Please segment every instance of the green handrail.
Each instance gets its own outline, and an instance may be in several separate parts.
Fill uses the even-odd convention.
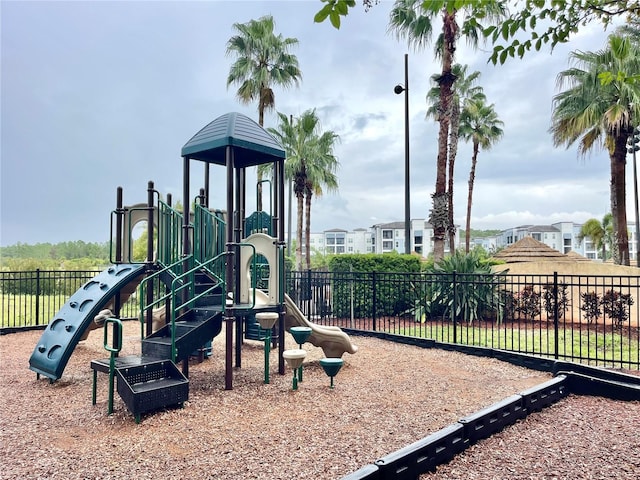
[[[185,257],[146,277],[140,282],[140,312],[139,317],[141,332],[141,339],[144,339],[144,313],[148,310],[160,305],[171,297],[171,293],[169,292],[156,298],[150,303],[146,305],[146,292],[149,287],[149,283],[160,277],[161,275],[165,274],[175,279],[177,275],[175,272],[180,265],[184,264],[185,260],[190,263],[192,259],[189,257]]]
[[[196,262],[196,265],[173,279],[171,286],[171,333],[172,355],[172,361],[176,361],[175,328],[176,314],[184,308],[191,307],[198,300],[206,296],[217,288],[221,287],[221,291],[225,291],[225,278],[215,273],[215,269],[208,268],[212,265],[226,257],[227,252],[223,252],[215,257],[208,260],[202,263]],[[196,272],[205,272],[218,282],[214,285],[198,294],[194,296],[194,278]],[[178,294],[182,293],[184,289],[189,289],[188,299],[182,303],[178,304]],[[225,303],[223,300],[222,305],[223,312],[225,308]],[[188,282],[183,280],[188,278]]]
[[[120,320],[116,318],[107,318],[105,321],[104,328],[103,343],[104,349],[110,352],[109,375],[108,400],[108,415],[113,414],[114,383],[115,367],[115,359],[122,348],[122,324]],[[108,338],[108,328],[109,324],[113,324],[113,338],[112,345],[109,345]]]

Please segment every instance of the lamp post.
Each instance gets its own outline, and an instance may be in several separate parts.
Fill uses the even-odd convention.
[[[640,141],[640,126],[633,129],[631,136],[628,138],[628,153],[632,153],[633,163],[634,198],[635,216],[636,253],[636,263],[639,268],[640,266],[640,220],[638,200],[638,185],[637,176],[636,153],[640,148],[638,144]]]
[[[405,77],[404,86],[399,84],[394,87],[394,92],[399,95],[404,92],[405,96],[405,254],[411,254],[411,230],[410,207],[410,175],[409,160],[410,156],[409,151],[409,97],[408,68],[408,54],[404,54]]]

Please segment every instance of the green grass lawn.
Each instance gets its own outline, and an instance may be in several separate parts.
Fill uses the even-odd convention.
[[[464,325],[458,325],[455,331],[452,324],[444,323],[436,326],[425,326],[418,324],[414,327],[399,328],[394,330],[394,334],[405,335],[432,339],[437,341],[505,350],[537,355],[554,356],[556,351],[556,338],[552,328],[537,328],[530,326],[520,328],[507,325],[495,328]],[[639,339],[628,333],[624,328],[620,331],[596,332],[585,328],[581,330],[559,330],[557,342],[559,357],[568,357],[578,359],[598,359],[599,363],[623,364],[640,362],[640,354]]]
[[[30,327],[40,325],[47,325],[49,322],[68,300],[68,296],[54,295],[39,295],[39,305],[36,306],[36,295],[18,294],[6,295],[0,294],[0,328],[7,328]],[[126,316],[137,316],[139,306],[136,299],[132,298],[122,307],[122,314]]]

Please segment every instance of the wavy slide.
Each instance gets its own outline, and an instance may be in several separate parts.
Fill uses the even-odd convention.
[[[285,321],[285,327],[288,331],[292,326],[300,326],[312,328],[312,332],[308,340],[314,346],[322,348],[324,353],[327,358],[341,358],[344,353],[356,354],[358,347],[352,343],[349,336],[338,327],[332,326],[322,326],[309,321],[290,297],[285,294],[285,304],[286,308]],[[256,289],[255,294],[256,305],[269,305],[269,296],[260,290]]]

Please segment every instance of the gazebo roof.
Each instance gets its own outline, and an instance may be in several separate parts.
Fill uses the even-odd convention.
[[[285,151],[275,138],[253,120],[241,113],[233,112],[218,117],[200,130],[183,147],[181,153],[183,157],[226,166],[226,151],[228,146],[232,147],[234,155],[234,166],[239,167],[245,167],[274,162],[285,158]]]
[[[507,263],[529,262],[552,261],[572,261],[570,258],[545,244],[531,237],[524,237],[508,247],[494,255],[495,258],[505,261]]]
[[[591,262],[591,260],[587,258],[572,250],[565,255],[569,258],[574,261],[583,262]]]

